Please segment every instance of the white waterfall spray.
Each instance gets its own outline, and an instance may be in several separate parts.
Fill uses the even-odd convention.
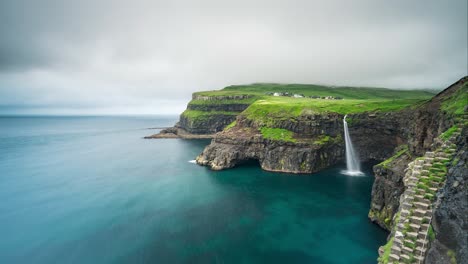
[[[351,139],[349,134],[348,127],[346,120],[347,115],[345,115],[343,120],[344,126],[345,145],[346,153],[346,160],[347,170],[342,172],[345,173],[343,174],[354,176],[363,175],[363,174],[360,169],[360,164],[358,156],[357,156],[353,147]]]

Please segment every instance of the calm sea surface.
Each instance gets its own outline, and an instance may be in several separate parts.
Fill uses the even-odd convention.
[[[175,139],[143,140],[143,136],[158,132],[146,128],[172,125],[178,117],[6,117],[0,120],[0,263],[376,263],[378,245],[385,243],[386,233],[367,220],[373,178],[368,169],[366,177],[352,177],[339,174],[340,166],[313,175],[295,175],[264,172],[255,164],[218,172],[190,163],[210,141],[202,140],[187,141]]]

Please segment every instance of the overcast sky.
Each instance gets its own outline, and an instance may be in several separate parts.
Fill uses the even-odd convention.
[[[342,1],[328,0],[281,1],[267,0],[214,0],[192,1],[156,0],[149,1],[47,0],[0,0],[0,114],[146,114],[165,114],[182,112],[193,91],[219,89],[227,85],[258,82],[308,83],[389,87],[394,88],[443,88],[467,74],[467,0],[383,0]]]

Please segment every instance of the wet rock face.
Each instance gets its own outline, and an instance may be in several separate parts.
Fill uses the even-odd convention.
[[[468,181],[468,145],[467,141],[468,133],[467,129],[464,129],[458,139],[459,139],[457,154],[454,158],[454,165],[448,171],[446,184],[439,194],[440,199],[440,203],[434,210],[432,223],[435,234],[435,239],[430,246],[426,256],[426,263],[451,263],[453,256],[456,260],[456,263],[468,263],[468,205],[467,189]]]

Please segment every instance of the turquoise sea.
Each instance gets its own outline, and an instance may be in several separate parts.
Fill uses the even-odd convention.
[[[129,117],[0,117],[0,263],[360,263],[376,263],[378,246],[385,243],[386,233],[367,220],[373,177],[367,165],[365,177],[351,177],[340,174],[344,164],[312,175],[296,175],[264,172],[255,164],[248,164],[234,169],[216,172],[188,162],[195,158],[209,142],[205,140],[186,141],[175,139],[143,140],[143,136],[158,132],[147,128],[173,125],[178,117],[133,116]]]

